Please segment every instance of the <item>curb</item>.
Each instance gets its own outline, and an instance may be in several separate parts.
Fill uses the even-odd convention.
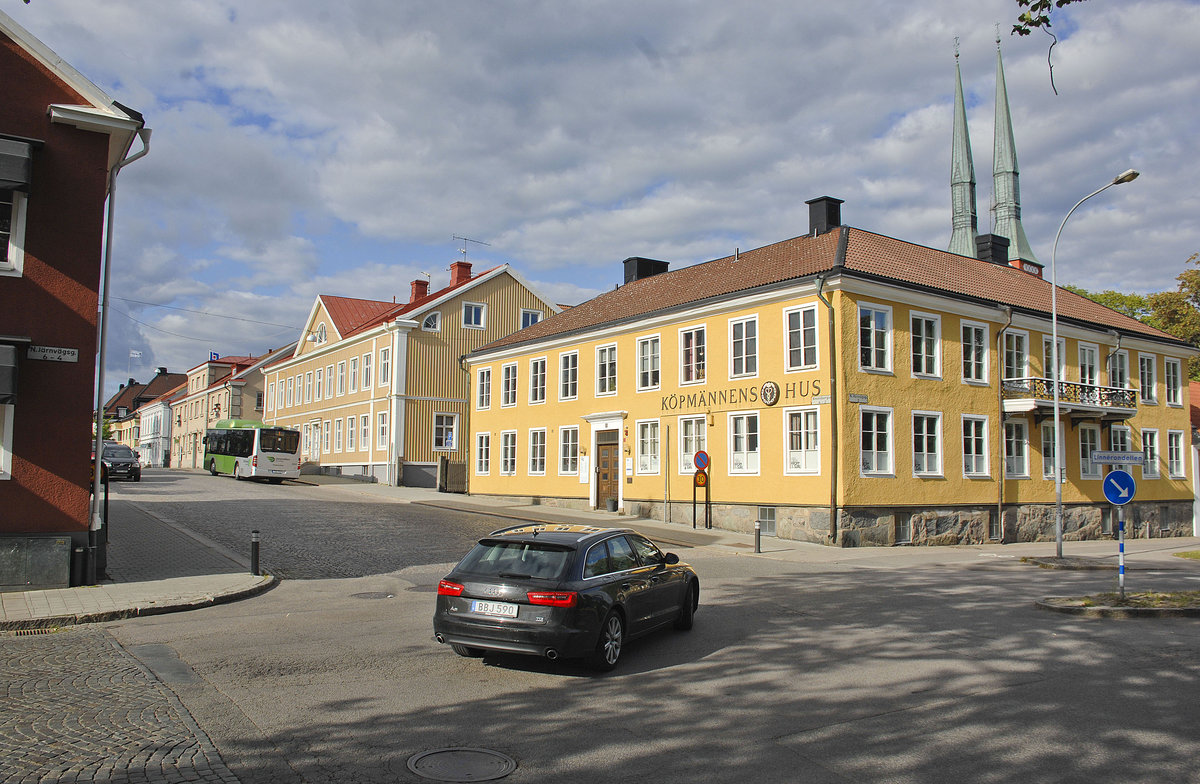
[[[1067,614],[1092,617],[1124,619],[1167,618],[1173,617],[1200,618],[1200,607],[1168,608],[1150,608],[1099,606],[1085,606],[1060,603],[1072,600],[1067,597],[1048,597],[1034,602],[1038,609]]]
[[[0,632],[46,630],[91,623],[98,623],[186,611],[229,603],[262,594],[278,585],[279,579],[271,575],[263,575],[266,579],[252,587],[215,596],[206,596],[193,600],[187,600],[165,605],[151,605],[99,612],[57,616],[11,621],[0,621]]]

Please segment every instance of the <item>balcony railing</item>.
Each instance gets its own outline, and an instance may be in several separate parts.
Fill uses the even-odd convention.
[[[1059,381],[1059,404],[1075,406],[1084,406],[1101,409],[1123,409],[1136,410],[1138,390]],[[1005,399],[1030,399],[1041,402],[1053,402],[1054,383],[1051,379],[1041,378],[1012,378],[1003,380],[1003,395]]]

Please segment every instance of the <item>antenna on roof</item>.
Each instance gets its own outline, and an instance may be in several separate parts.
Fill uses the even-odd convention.
[[[456,241],[469,242],[490,247],[489,243],[457,235],[452,235],[452,239]],[[467,252],[466,248],[459,248],[458,252],[462,254],[464,262],[466,259]]]

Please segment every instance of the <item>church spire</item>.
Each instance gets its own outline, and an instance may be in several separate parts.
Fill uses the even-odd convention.
[[[976,183],[968,130],[959,61],[958,43],[955,39],[955,60],[956,78],[951,170],[952,212],[952,234],[948,250],[953,253],[972,257],[976,255],[977,218],[976,205]]]
[[[1000,49],[1000,38],[997,34],[997,62],[993,167],[994,233],[1007,238],[1010,242],[1009,251],[1010,262],[1026,261],[1038,264],[1021,223],[1021,214],[1018,165]]]

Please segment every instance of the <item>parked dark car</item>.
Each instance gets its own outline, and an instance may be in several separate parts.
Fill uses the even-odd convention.
[[[647,538],[630,529],[602,528],[580,525],[525,525],[499,530],[482,539],[439,584],[434,621],[435,639],[465,657],[479,657],[490,651],[544,656],[550,659],[583,657],[595,669],[610,670],[617,664],[625,642],[669,625],[681,630],[691,629],[698,604],[699,580],[694,570],[672,553],[664,553]]]
[[[107,470],[107,475],[110,480],[123,479],[139,482],[141,477],[141,466],[137,455],[130,447],[121,444],[107,443],[103,447],[102,457],[103,463]]]

